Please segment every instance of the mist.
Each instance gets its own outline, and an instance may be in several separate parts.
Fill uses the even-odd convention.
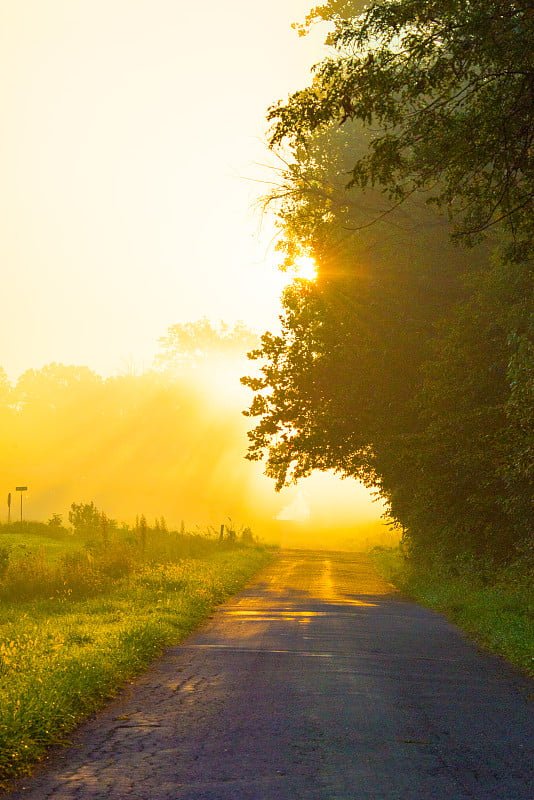
[[[51,363],[40,369],[26,370],[13,385],[3,373],[0,382],[0,424],[3,446],[0,481],[5,499],[0,518],[7,519],[7,493],[13,493],[12,519],[20,518],[15,486],[29,486],[23,501],[23,518],[44,521],[59,513],[67,525],[70,503],[93,503],[110,517],[130,524],[142,513],[150,521],[164,517],[168,526],[217,531],[222,523],[238,529],[248,525],[260,539],[288,547],[315,547],[350,549],[389,542],[395,538],[383,521],[381,503],[372,503],[368,492],[354,481],[341,481],[331,475],[317,474],[276,494],[271,480],[264,476],[262,464],[244,460],[250,421],[241,414],[250,401],[249,391],[239,383],[240,376],[252,370],[245,351],[255,344],[255,335],[241,327],[213,326],[205,320],[172,327],[160,341],[160,351],[153,368],[138,374],[123,374],[105,378],[86,367]]]

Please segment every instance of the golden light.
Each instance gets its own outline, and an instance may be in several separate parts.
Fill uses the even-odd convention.
[[[302,280],[313,281],[317,279],[317,266],[313,258],[306,256],[299,256],[295,261],[292,271],[295,277]]]
[[[215,354],[176,382],[149,370],[160,337],[172,324],[205,318],[232,324],[240,320],[259,331],[279,329],[280,296],[291,280],[316,281],[317,265],[304,254],[285,273],[278,268],[285,255],[273,246],[280,232],[274,220],[257,220],[257,199],[274,175],[264,140],[267,107],[309,81],[309,68],[326,54],[321,30],[300,39],[290,25],[308,13],[311,0],[273,0],[267,5],[241,0],[210,5],[209,19],[200,5],[186,4],[172,0],[69,3],[64,0],[3,0],[0,58],[0,101],[7,110],[2,129],[0,207],[6,222],[0,242],[0,260],[11,266],[4,274],[4,297],[13,298],[0,315],[0,339],[9,342],[0,363],[13,378],[31,367],[56,366],[32,377],[34,402],[12,426],[12,407],[0,404],[3,445],[0,478],[8,488],[16,474],[31,487],[33,513],[42,518],[60,511],[66,519],[70,502],[92,501],[115,517],[129,522],[137,514],[166,517],[172,526],[187,522],[217,524],[228,514],[266,530],[260,535],[293,544],[297,527],[303,544],[312,529],[318,543],[332,545],[333,507],[338,518],[343,503],[327,489],[334,476],[310,477],[300,490],[291,486],[276,496],[261,464],[244,461],[248,430],[254,423],[240,414],[251,402],[250,390],[240,384],[240,375],[255,374],[259,364]],[[366,501],[350,494],[340,525],[367,518]],[[203,31],[200,59],[198,42],[185,35],[185,26]],[[85,364],[99,375],[88,376],[62,364]],[[210,104],[214,70],[222,89]],[[224,118],[229,122],[213,132],[213,118]],[[72,388],[60,393],[65,369]],[[195,63],[195,81],[189,78],[189,64]]]

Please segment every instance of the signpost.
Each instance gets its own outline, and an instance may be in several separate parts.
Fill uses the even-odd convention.
[[[26,486],[18,486],[20,487],[16,487],[16,491],[17,491],[21,492],[20,499],[21,499],[20,508],[20,518],[21,524],[22,526],[23,516],[23,493],[29,488]]]
[[[8,513],[8,524],[10,524],[11,520],[11,498],[12,500],[11,492],[9,492],[7,497]]]

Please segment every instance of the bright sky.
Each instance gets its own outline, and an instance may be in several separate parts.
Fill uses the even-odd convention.
[[[3,112],[0,158],[0,258],[3,266],[0,363],[13,379],[26,369],[54,361],[87,365],[105,376],[130,365],[150,367],[157,340],[170,325],[206,316],[231,323],[240,319],[261,331],[275,323],[283,277],[274,269],[270,226],[251,207],[262,186],[245,178],[267,177],[255,163],[269,160],[264,144],[266,107],[308,81],[310,66],[321,58],[321,36],[299,39],[290,22],[302,21],[313,0],[213,0],[200,4],[166,0],[4,0],[0,6],[0,102]]]
[[[0,257],[2,265],[1,364],[12,379],[31,367],[38,368],[52,361],[88,366],[104,376],[129,369],[150,367],[160,338],[170,325],[206,317],[231,324],[240,320],[260,332],[277,325],[280,292],[286,279],[276,270],[272,221],[262,220],[253,205],[273,173],[258,164],[275,163],[265,146],[266,108],[308,82],[312,65],[323,58],[322,31],[300,39],[290,23],[303,20],[314,0],[210,0],[198,4],[177,0],[2,0],[0,7],[0,102],[3,112],[0,158]],[[330,476],[316,476],[295,493],[288,490],[279,519],[305,519],[320,486],[340,487]],[[358,506],[362,516],[379,516],[357,483],[343,489],[348,512]],[[332,494],[338,511],[343,496]],[[325,515],[333,508],[323,502]]]

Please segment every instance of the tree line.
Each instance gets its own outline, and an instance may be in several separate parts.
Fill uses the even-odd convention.
[[[266,471],[280,487],[315,470],[332,469],[376,489],[387,501],[392,520],[403,530],[406,549],[419,561],[504,563],[534,556],[534,316],[532,266],[534,234],[534,8],[529,0],[386,0],[363,5],[349,0],[331,0],[311,11],[300,33],[315,23],[328,23],[330,55],[314,68],[312,83],[269,109],[270,145],[282,158],[281,176],[265,203],[276,212],[280,247],[288,267],[302,254],[315,258],[319,277],[313,282],[295,279],[284,293],[281,333],[266,333],[251,357],[260,363],[261,376],[242,379],[255,393],[248,415],[258,419],[250,433],[249,459],[266,459]]]
[[[29,486],[24,501],[24,519],[65,518],[73,497],[88,514],[93,501],[107,515],[132,522],[143,511],[151,520],[164,514],[171,524],[218,524],[232,518],[236,524],[246,520],[254,524],[265,512],[255,487],[256,472],[241,457],[246,445],[246,423],[240,414],[242,398],[224,395],[226,384],[239,386],[247,348],[258,342],[253,333],[240,325],[232,327],[201,321],[171,326],[161,341],[154,369],[104,378],[87,367],[54,363],[26,371],[12,384],[0,370],[0,434],[2,441],[0,481],[5,499],[18,483]],[[7,518],[7,505],[2,506],[0,517]]]

